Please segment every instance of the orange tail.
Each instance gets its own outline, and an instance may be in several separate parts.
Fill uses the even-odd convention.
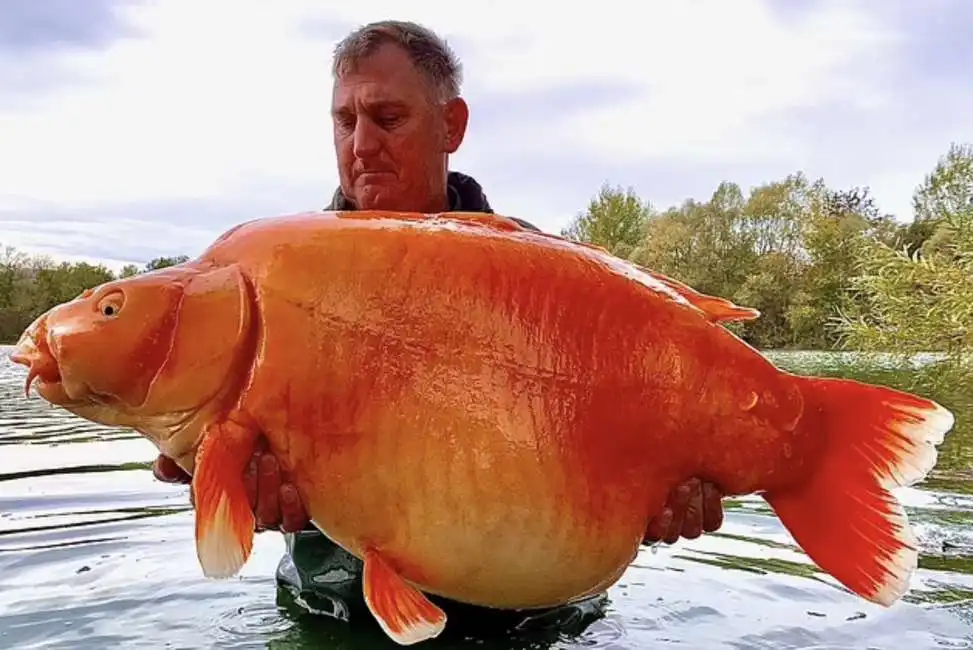
[[[904,508],[888,490],[922,481],[937,461],[937,446],[954,424],[953,414],[935,402],[892,389],[849,380],[799,377],[806,406],[803,426],[816,426],[827,439],[823,460],[810,480],[796,486],[763,494],[800,547],[819,566],[852,591],[870,601],[889,607],[906,592],[919,555]]]

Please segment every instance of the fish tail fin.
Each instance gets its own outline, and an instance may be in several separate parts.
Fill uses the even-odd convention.
[[[952,413],[933,401],[892,389],[843,379],[798,377],[806,404],[803,427],[815,427],[825,437],[823,459],[807,480],[763,495],[798,544],[816,564],[861,598],[889,607],[907,591],[918,560],[917,544],[903,507],[889,489],[910,485],[924,479],[937,462],[937,448],[955,422]]]

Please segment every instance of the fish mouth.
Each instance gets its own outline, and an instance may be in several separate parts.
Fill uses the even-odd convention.
[[[34,327],[23,335],[10,356],[11,362],[27,367],[28,372],[24,387],[24,396],[30,398],[30,390],[36,383],[38,392],[43,397],[54,404],[65,405],[73,402],[63,389],[59,365],[44,335],[46,329],[42,324]]]

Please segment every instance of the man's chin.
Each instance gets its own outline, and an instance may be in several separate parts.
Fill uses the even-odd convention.
[[[401,193],[389,184],[371,183],[359,191],[354,201],[360,210],[369,210],[399,212],[410,212],[414,211],[401,200]]]

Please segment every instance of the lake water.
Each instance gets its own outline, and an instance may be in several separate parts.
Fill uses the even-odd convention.
[[[149,465],[156,455],[150,443],[130,433],[96,426],[22,395],[25,371],[8,363],[9,348],[0,348],[0,648],[275,648],[369,649],[395,647],[373,628],[359,631],[321,617],[305,614],[276,589],[273,574],[284,545],[279,533],[258,534],[253,555],[238,578],[220,581],[203,579],[196,561],[187,487],[163,485],[152,478]],[[573,638],[476,639],[440,640],[422,646],[432,648],[577,648],[630,649],[673,648],[783,650],[973,648],[973,478],[962,438],[950,441],[940,473],[920,488],[900,491],[925,551],[910,595],[888,610],[874,606],[837,588],[831,579],[815,571],[759,497],[732,502],[722,531],[691,542],[643,550],[618,585],[611,589],[607,615]],[[960,426],[973,412],[957,413]]]

